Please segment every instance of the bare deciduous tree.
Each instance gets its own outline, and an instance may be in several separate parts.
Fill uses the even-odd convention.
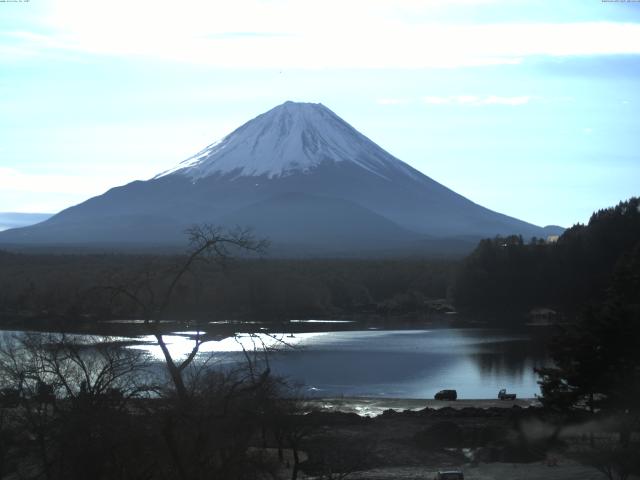
[[[112,339],[97,337],[71,337],[61,334],[45,334],[23,333],[3,338],[0,347],[0,378],[5,388],[17,393],[18,405],[8,406],[10,422],[8,429],[22,439],[13,445],[15,473],[24,478],[125,478],[139,469],[143,463],[133,461],[130,446],[138,431],[129,431],[131,416],[128,408],[133,398],[145,395],[150,387],[143,382],[146,360],[142,351],[124,348]]]
[[[145,322],[154,336],[163,354],[169,375],[173,383],[178,398],[185,401],[189,393],[185,385],[184,372],[193,362],[206,338],[198,332],[194,339],[194,344],[188,355],[180,361],[175,359],[170,352],[161,330],[160,326],[181,282],[186,275],[192,272],[198,262],[213,262],[224,268],[237,256],[250,253],[259,254],[264,253],[269,244],[267,240],[255,238],[250,229],[240,228],[229,230],[211,225],[195,225],[186,231],[189,238],[189,248],[186,258],[182,259],[165,287],[157,292],[151,282],[152,276],[149,272],[145,278],[133,285],[106,286],[115,297],[123,295],[139,307]]]

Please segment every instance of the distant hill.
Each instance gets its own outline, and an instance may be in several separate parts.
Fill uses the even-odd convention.
[[[257,236],[271,238],[273,254],[326,255],[374,255],[378,253],[467,253],[480,238],[513,234],[546,239],[550,232],[546,229],[484,208],[431,179],[385,151],[321,104],[286,102],[246,123],[227,136],[171,169],[145,181],[138,181],[116,188],[63,211],[41,224],[0,232],[0,244],[39,245],[112,245],[160,246],[185,244],[183,231],[194,223],[209,223],[231,227],[237,225],[254,227]]]
[[[542,228],[546,236],[559,236],[563,234],[565,232],[566,228],[560,226],[554,225],[549,225]]]

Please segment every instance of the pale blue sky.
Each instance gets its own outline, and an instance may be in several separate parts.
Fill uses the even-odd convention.
[[[111,1],[61,0],[55,2],[0,3],[0,211],[55,212],[116,186],[166,170],[249,119],[286,100],[321,102],[392,154],[479,204],[534,223],[569,225],[587,220],[592,211],[640,193],[640,3],[604,2],[597,0],[366,0],[309,2],[289,0],[185,1]]]

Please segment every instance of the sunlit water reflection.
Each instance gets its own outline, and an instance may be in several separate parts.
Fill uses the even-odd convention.
[[[308,395],[335,396],[383,396],[403,398],[430,398],[440,389],[455,388],[461,398],[494,398],[501,387],[517,393],[519,397],[532,397],[539,392],[534,368],[548,363],[542,345],[529,335],[477,329],[435,329],[431,330],[379,330],[301,333],[292,336],[281,334],[241,335],[237,337],[203,343],[200,354],[213,356],[213,363],[227,364],[244,360],[242,349],[251,352],[267,347],[273,350],[268,359],[272,371],[302,385],[301,390]],[[173,355],[186,356],[193,347],[193,339],[197,332],[181,332],[165,337]],[[163,358],[160,349],[154,345],[139,346],[158,358]],[[144,339],[153,342],[153,337]]]
[[[485,329],[432,329],[428,330],[370,330],[284,334],[264,333],[252,335],[244,334],[219,340],[206,341],[199,348],[199,360],[208,359],[208,364],[224,368],[246,360],[242,349],[262,361],[267,361],[272,371],[300,385],[301,392],[307,395],[324,396],[366,396],[404,398],[432,398],[436,391],[447,388],[456,389],[460,398],[495,398],[499,389],[506,388],[522,398],[532,397],[539,392],[533,367],[548,364],[543,345],[530,333],[515,333]],[[174,359],[184,357],[190,353],[199,334],[195,331],[185,331],[163,336]],[[143,349],[161,362],[163,356],[154,336],[137,337],[139,343],[129,348]],[[266,358],[262,353],[265,348],[271,351]]]

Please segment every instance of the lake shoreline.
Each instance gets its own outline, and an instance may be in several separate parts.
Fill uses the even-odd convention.
[[[71,317],[57,317],[46,312],[39,314],[29,314],[11,313],[0,311],[0,329],[6,330],[98,335],[125,336],[139,336],[148,334],[158,328],[162,333],[169,334],[174,330],[196,329],[217,334],[247,333],[260,331],[299,333],[326,331],[373,330],[394,330],[459,328],[464,329],[480,328],[487,329],[504,329],[528,332],[553,328],[555,324],[542,327],[529,325],[519,318],[517,322],[510,323],[479,320],[468,314],[447,314],[439,312],[433,312],[427,315],[422,312],[383,315],[369,312],[345,312],[324,317],[305,315],[295,318],[270,318],[255,320],[240,317],[221,319],[185,319],[175,318],[160,320],[150,320],[122,318],[106,318],[98,319],[91,316]]]
[[[542,406],[537,398],[525,398],[513,400],[485,399],[462,399],[454,401],[443,401],[431,399],[399,398],[371,397],[355,397],[332,397],[308,398],[304,402],[310,412],[314,410],[329,413],[354,413],[360,416],[367,416],[374,417],[382,414],[387,411],[392,410],[398,413],[402,413],[407,411],[418,412],[427,408],[437,410],[445,408],[460,410],[467,408],[486,409],[499,408],[504,409],[538,407]]]
[[[361,397],[310,399],[308,406],[326,403],[331,405],[356,406],[370,401],[401,408],[406,406],[423,408],[406,410],[388,409],[377,415],[362,415],[355,412],[309,410],[305,416],[310,425],[316,426],[316,432],[307,439],[303,448],[311,460],[333,445],[350,445],[354,452],[367,451],[366,462],[348,477],[358,480],[411,480],[433,478],[437,469],[463,469],[466,478],[481,480],[515,478],[522,480],[597,480],[601,474],[591,467],[581,464],[574,455],[576,449],[585,448],[588,438],[569,429],[560,432],[561,443],[554,438],[554,425],[558,425],[561,415],[541,407],[535,398],[521,399],[515,402],[490,399],[465,399],[453,402],[442,402],[426,399],[401,399]],[[572,421],[593,427],[601,435],[593,416],[586,412],[574,412],[571,417]],[[300,467],[306,475],[300,478],[316,478],[312,466],[305,463]],[[542,429],[531,430],[532,424]]]

